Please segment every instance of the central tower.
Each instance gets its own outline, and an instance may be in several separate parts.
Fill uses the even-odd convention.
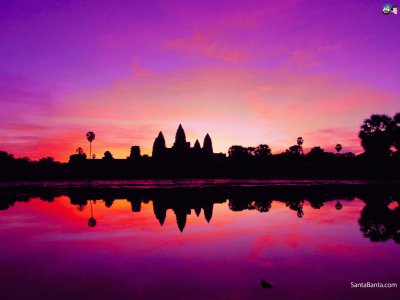
[[[180,156],[181,155],[186,155],[190,148],[190,143],[186,142],[186,136],[183,128],[181,124],[180,124],[177,130],[176,134],[175,141],[172,148],[174,153]]]
[[[185,148],[186,146],[186,136],[183,128],[181,124],[180,124],[177,130],[175,140],[173,147],[174,148],[178,149],[181,148]]]

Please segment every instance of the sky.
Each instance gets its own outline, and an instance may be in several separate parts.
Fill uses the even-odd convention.
[[[202,145],[205,134],[210,133],[215,151],[226,153],[231,145],[254,146],[267,143],[274,153],[279,153],[296,143],[297,137],[303,136],[305,150],[317,145],[331,152],[337,143],[343,144],[343,152],[363,152],[357,135],[363,120],[374,113],[393,114],[400,111],[399,92],[400,68],[400,15],[382,13],[382,1],[224,1],[151,1],[83,1],[11,0],[0,2],[0,149],[21,157],[27,156],[33,159],[50,156],[65,162],[78,146],[89,152],[89,144],[85,137],[86,131],[95,131],[93,151],[99,159],[107,149],[117,158],[128,157],[131,145],[140,145],[143,154],[151,154],[152,144],[159,131],[163,131],[168,147],[172,146],[178,125],[182,124],[188,140],[193,144],[197,138]]]

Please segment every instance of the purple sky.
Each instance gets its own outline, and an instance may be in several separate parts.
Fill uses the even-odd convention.
[[[117,157],[127,157],[131,145],[140,145],[143,153],[150,154],[153,141],[160,129],[164,132],[169,147],[172,143],[177,126],[181,122],[191,143],[197,138],[202,142],[206,132],[211,134],[216,152],[226,152],[230,145],[254,146],[266,142],[276,154],[293,144],[298,136],[304,136],[306,149],[318,145],[331,152],[336,143],[342,143],[345,151],[361,152],[357,133],[362,120],[373,113],[386,113],[391,115],[400,110],[399,98],[400,62],[400,15],[382,15],[382,1],[292,1],[288,2],[268,1],[3,1],[0,6],[0,150],[36,159],[45,155],[66,161],[79,145],[88,151],[85,133],[92,129],[97,136],[93,146],[98,158],[108,149]]]

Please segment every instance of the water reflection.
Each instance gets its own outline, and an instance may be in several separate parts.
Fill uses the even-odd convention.
[[[372,194],[364,195],[363,200],[366,204],[361,213],[361,216],[359,220],[360,229],[364,236],[374,242],[379,241],[386,241],[392,239],[397,243],[400,243],[400,213],[399,198],[395,199],[389,195]]]
[[[400,259],[399,242],[399,192],[396,186],[384,185],[349,185],[292,186],[229,186],[225,185],[144,187],[98,186],[61,186],[0,188],[0,270],[0,299],[237,299],[398,299],[398,289],[352,289],[349,282],[397,282],[400,277],[399,269],[395,262]],[[260,286],[260,278],[271,284],[272,288],[265,289]]]
[[[90,204],[90,209],[91,215],[88,221],[88,226],[91,227],[95,227],[96,225],[96,220],[93,216],[93,209],[92,200],[89,200]],[[80,210],[81,205],[79,205],[78,207]]]
[[[3,189],[0,193],[0,210],[7,210],[17,202],[28,202],[35,197],[47,202],[54,202],[56,197],[64,196],[68,197],[71,205],[76,206],[79,211],[83,211],[88,205],[90,209],[90,216],[87,223],[89,227],[96,227],[97,221],[95,215],[96,201],[102,201],[107,208],[112,207],[116,200],[130,202],[132,212],[137,213],[141,211],[142,203],[152,203],[154,216],[163,227],[168,211],[172,211],[176,218],[177,227],[183,233],[187,222],[187,216],[193,213],[199,218],[202,210],[205,220],[209,223],[213,216],[213,209],[215,204],[226,204],[231,211],[238,212],[248,210],[255,210],[261,213],[269,213],[274,202],[284,203],[288,210],[296,213],[292,216],[303,218],[305,213],[303,208],[306,202],[313,210],[320,210],[328,202],[335,201],[334,209],[341,210],[348,201],[352,201],[356,198],[362,200],[365,204],[358,221],[362,234],[372,242],[392,240],[400,244],[400,215],[399,194],[395,186],[354,186],[350,185],[339,188],[330,186],[259,187],[209,188],[138,189],[78,187],[61,188],[49,188]]]

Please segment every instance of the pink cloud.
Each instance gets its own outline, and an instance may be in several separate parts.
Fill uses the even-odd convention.
[[[151,71],[148,69],[143,67],[141,63],[140,63],[138,59],[134,59],[132,65],[132,69],[134,76],[141,77],[147,77],[151,75]]]
[[[167,38],[161,41],[161,48],[170,51],[175,51],[191,58],[205,58],[221,60],[227,62],[235,63],[244,61],[255,55],[259,56],[260,51],[256,50],[257,46],[254,40],[253,44],[250,39],[243,40],[241,35],[245,34],[259,32],[261,28],[270,22],[275,22],[277,17],[280,13],[280,5],[270,3],[263,7],[251,8],[251,6],[234,14],[222,14],[217,18],[205,21],[200,18],[194,18],[187,21],[185,15],[180,16],[186,21],[187,31],[179,36]],[[292,2],[291,6],[287,8],[286,14],[292,12],[296,3]],[[257,37],[257,41],[263,36]]]
[[[245,55],[235,47],[231,45],[227,44],[222,44],[214,34],[208,33],[195,33],[194,35],[187,37],[183,38],[169,39],[164,42],[165,49],[179,52],[185,55],[193,57],[202,56],[209,58],[218,59],[228,62],[236,62],[240,61],[244,59]]]

